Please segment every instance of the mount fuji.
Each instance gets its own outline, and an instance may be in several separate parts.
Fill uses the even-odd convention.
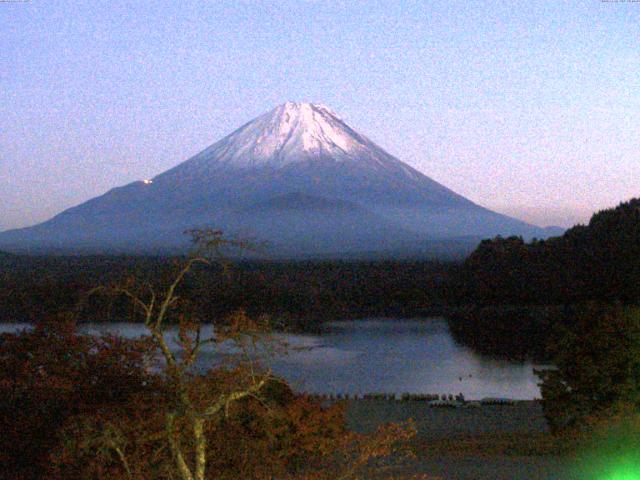
[[[113,189],[101,196],[69,209],[36,226],[0,233],[0,248],[10,251],[118,252],[144,253],[181,250],[189,245],[184,230],[208,227],[222,229],[228,237],[252,238],[267,244],[267,250],[278,256],[355,255],[371,252],[390,252],[394,254],[419,254],[429,249],[429,245],[453,243],[463,238],[472,244],[482,238],[500,234],[542,238],[557,233],[488,210],[455,193],[399,160],[350,127],[326,106],[316,104],[288,102],[251,121],[193,157],[150,180],[139,181]]]

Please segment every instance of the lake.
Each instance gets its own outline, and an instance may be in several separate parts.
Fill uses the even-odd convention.
[[[436,318],[418,320],[376,319],[328,322],[319,334],[277,334],[276,338],[289,344],[288,353],[262,358],[270,364],[274,372],[286,378],[296,390],[313,393],[344,394],[362,394],[374,392],[396,393],[453,394],[463,393],[467,399],[479,399],[485,397],[505,397],[515,399],[531,399],[540,397],[538,381],[532,370],[536,365],[527,362],[519,363],[484,357],[454,342],[445,320]],[[82,329],[89,333],[116,333],[128,337],[137,337],[145,332],[144,325],[125,323],[110,324],[85,324]],[[212,347],[202,352],[199,365],[203,368],[220,359],[220,352]],[[26,326],[11,324],[0,324],[0,331],[12,331]],[[227,354],[232,351],[222,347]]]

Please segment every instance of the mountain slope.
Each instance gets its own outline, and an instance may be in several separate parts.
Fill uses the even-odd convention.
[[[225,230],[229,235],[250,237],[271,243],[273,252],[293,256],[334,252],[352,253],[366,251],[422,251],[426,242],[449,238],[503,235],[546,236],[544,230],[512,218],[497,214],[475,204],[400,161],[351,128],[325,106],[311,104],[286,103],[246,124],[190,159],[148,181],[129,184],[63,212],[47,222],[29,228],[0,233],[0,247],[11,250],[130,251],[140,252],[184,248],[187,244],[183,231],[192,228],[209,226]]]

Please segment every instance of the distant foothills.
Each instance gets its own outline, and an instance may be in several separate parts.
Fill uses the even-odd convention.
[[[0,233],[0,250],[28,253],[183,253],[189,244],[184,231],[196,228],[222,229],[228,237],[251,239],[262,245],[267,256],[274,258],[375,258],[423,257],[458,258],[468,255],[483,238],[518,235],[526,239],[550,237],[564,232],[560,227],[541,228],[489,210],[474,203],[424,175],[391,155],[349,126],[327,107],[315,104],[288,102],[251,121],[195,156],[156,177],[119,187],[66,211],[39,225]]]

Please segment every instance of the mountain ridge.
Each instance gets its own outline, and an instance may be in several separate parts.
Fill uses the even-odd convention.
[[[211,227],[222,229],[231,236],[247,236],[268,242],[285,255],[313,255],[337,252],[423,250],[423,242],[463,237],[468,238],[518,234],[528,238],[548,236],[545,229],[493,212],[470,201],[401,161],[350,127],[327,107],[316,104],[287,102],[247,123],[196,155],[149,180],[133,182],[110,190],[104,194],[67,210],[36,226],[0,233],[0,248],[11,250],[39,248],[133,251],[185,248],[189,245],[182,232],[189,229]]]

